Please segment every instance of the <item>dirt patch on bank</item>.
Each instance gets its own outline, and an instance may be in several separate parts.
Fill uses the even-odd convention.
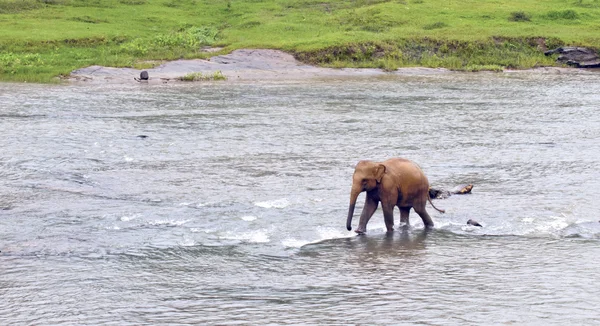
[[[192,73],[200,73],[208,76],[220,71],[229,81],[276,80],[303,80],[316,78],[339,77],[381,76],[393,74],[408,75],[441,74],[451,72],[446,69],[420,68],[402,68],[392,72],[385,72],[379,69],[362,69],[346,68],[342,69],[326,68],[308,65],[297,60],[291,55],[281,51],[260,49],[254,50],[245,49],[236,50],[229,54],[216,56],[206,60],[197,59],[193,60],[178,60],[165,63],[155,68],[145,69],[149,76],[148,83],[163,83],[178,82],[179,78]],[[139,78],[142,70],[127,68],[116,68],[95,66],[74,70],[68,80],[90,82],[115,83],[136,82],[133,78]]]

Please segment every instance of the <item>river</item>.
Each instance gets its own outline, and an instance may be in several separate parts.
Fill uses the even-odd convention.
[[[110,85],[92,84],[58,85],[0,84],[0,325],[171,325],[288,324],[483,325],[487,324],[592,325],[600,321],[600,202],[597,195],[600,188],[600,75],[591,73],[515,73],[442,74],[277,82],[268,81],[148,85]],[[376,212],[362,237],[344,229],[353,168],[360,159],[382,160],[396,156],[408,158],[420,164],[433,186],[448,189],[461,184],[474,184],[472,193],[433,201],[446,214],[427,208],[436,225],[426,232],[418,215],[411,211],[411,227],[386,234],[381,210]],[[363,193],[355,210],[354,227],[362,208]],[[476,219],[483,227],[466,226],[467,219]]]

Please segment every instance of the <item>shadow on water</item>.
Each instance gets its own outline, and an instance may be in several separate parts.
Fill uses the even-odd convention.
[[[411,256],[422,254],[427,250],[428,238],[436,230],[418,230],[402,229],[393,232],[380,234],[367,234],[348,238],[330,239],[319,242],[306,245],[302,247],[298,253],[299,256],[308,257],[316,257],[324,254],[339,253],[340,251],[351,252],[359,260],[366,260],[378,257],[391,255],[396,256],[402,255]]]

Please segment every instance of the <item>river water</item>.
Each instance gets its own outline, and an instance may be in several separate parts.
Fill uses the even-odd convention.
[[[592,325],[600,321],[600,202],[597,195],[600,188],[600,74],[520,73],[443,74],[315,81],[154,85],[54,85],[0,84],[0,324],[29,325],[286,324],[381,324],[476,325],[489,324]],[[386,234],[381,210],[376,212],[364,237],[344,229],[353,167],[361,159],[383,160],[395,156],[410,158],[422,166],[432,185],[448,189],[461,184],[474,184],[473,193],[434,201],[447,214],[440,214],[427,205],[436,227],[427,233],[418,215],[411,213],[411,227]],[[362,194],[353,219],[356,226],[364,198]],[[482,228],[465,225],[468,218],[481,222]]]

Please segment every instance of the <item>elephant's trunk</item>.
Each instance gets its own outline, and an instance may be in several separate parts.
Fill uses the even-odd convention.
[[[354,212],[355,206],[358,196],[361,192],[360,189],[356,189],[353,187],[350,198],[349,210],[348,211],[347,222],[346,226],[348,231],[352,231],[352,220]]]

